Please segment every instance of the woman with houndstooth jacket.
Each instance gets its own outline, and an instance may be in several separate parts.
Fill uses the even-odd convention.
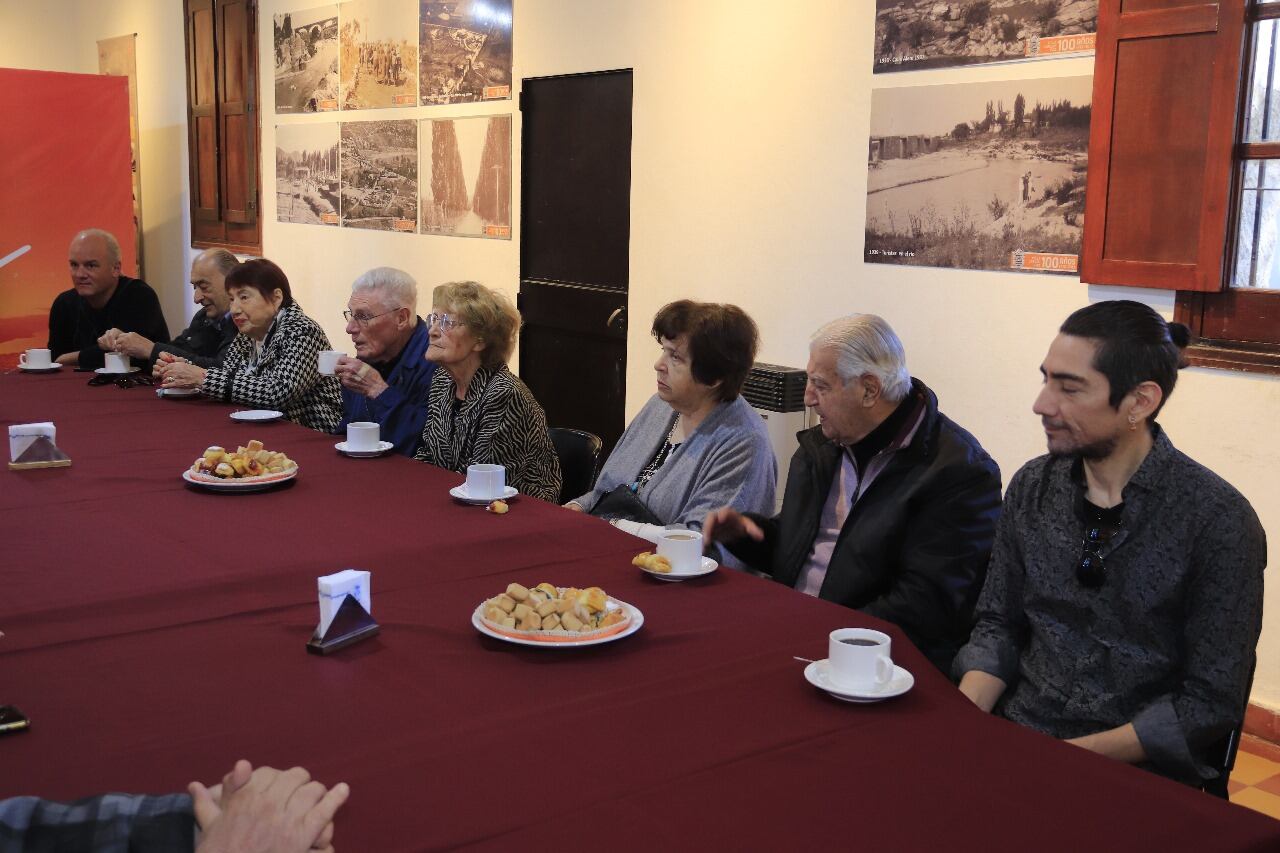
[[[334,432],[342,417],[340,385],[336,377],[318,374],[318,352],[332,348],[325,334],[293,299],[287,277],[277,265],[267,259],[251,259],[226,276],[225,287],[231,298],[230,315],[238,331],[221,366],[206,369],[180,362],[169,365],[164,372],[164,387],[197,387],[210,398],[281,412],[290,420],[322,432]]]

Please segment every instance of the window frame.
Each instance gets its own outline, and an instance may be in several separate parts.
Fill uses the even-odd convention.
[[[1248,119],[1249,87],[1243,84],[1251,79],[1254,42],[1259,24],[1269,20],[1280,20],[1280,3],[1268,3],[1250,0],[1245,9],[1245,36],[1240,73],[1242,84],[1234,138],[1230,213],[1224,238],[1225,248],[1220,290],[1215,292],[1177,291],[1175,303],[1175,319],[1189,326],[1193,339],[1186,352],[1189,365],[1280,375],[1280,290],[1233,288],[1231,284],[1238,234],[1243,170],[1239,167],[1248,160],[1280,159],[1280,141],[1243,142]]]

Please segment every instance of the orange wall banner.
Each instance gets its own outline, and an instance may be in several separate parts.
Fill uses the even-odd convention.
[[[57,294],[70,287],[67,252],[72,235],[85,228],[98,227],[114,233],[122,248],[122,274],[135,276],[137,266],[132,187],[128,81],[124,78],[0,68],[0,183],[0,367],[13,367],[23,349],[46,346],[48,309]]]

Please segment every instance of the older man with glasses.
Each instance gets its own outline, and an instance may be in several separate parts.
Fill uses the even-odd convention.
[[[420,440],[427,414],[428,396],[435,365],[423,358],[429,343],[428,324],[416,315],[417,284],[408,273],[394,268],[381,267],[367,271],[355,280],[344,316],[347,322],[346,330],[355,346],[356,357],[340,357],[335,372],[342,385],[343,415],[340,432],[351,422],[370,421],[379,423],[382,440],[392,442],[395,452],[412,457]]]

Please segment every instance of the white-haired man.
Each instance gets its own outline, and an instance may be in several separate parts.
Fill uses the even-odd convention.
[[[356,351],[356,358],[344,356],[337,362],[336,374],[342,384],[343,418],[338,431],[343,431],[349,422],[370,421],[379,423],[381,438],[392,443],[396,452],[406,456],[413,456],[421,437],[427,414],[427,401],[435,365],[424,358],[429,343],[428,326],[416,315],[417,287],[415,280],[406,272],[388,266],[368,270],[355,280],[344,316]]]
[[[221,366],[227,350],[239,331],[230,318],[230,296],[225,287],[225,277],[240,264],[235,255],[225,249],[213,248],[201,252],[192,262],[190,280],[194,290],[194,302],[201,307],[193,316],[188,327],[169,343],[155,342],[140,333],[111,328],[99,340],[99,345],[105,350],[120,352],[158,367],[157,375],[163,375],[165,365],[180,359],[205,368]]]
[[[937,398],[929,388],[908,374],[902,343],[886,321],[873,315],[852,315],[825,325],[811,339],[805,400],[821,417],[821,425],[798,434],[799,446],[791,462],[781,513],[772,519],[723,508],[709,515],[703,529],[708,541],[720,541],[749,566],[803,592],[852,607],[895,624],[937,666],[946,671],[971,630],[974,604],[982,587],[1001,501],[999,468],[974,437],[938,411]]]
[[[100,229],[87,229],[76,234],[69,247],[69,263],[72,287],[58,295],[52,304],[49,317],[49,350],[59,363],[87,368],[101,368],[104,363],[104,353],[99,341],[108,330],[113,329],[139,333],[154,341],[165,342],[169,340],[168,330],[157,295],[144,281],[121,275],[120,246],[113,235]]]

